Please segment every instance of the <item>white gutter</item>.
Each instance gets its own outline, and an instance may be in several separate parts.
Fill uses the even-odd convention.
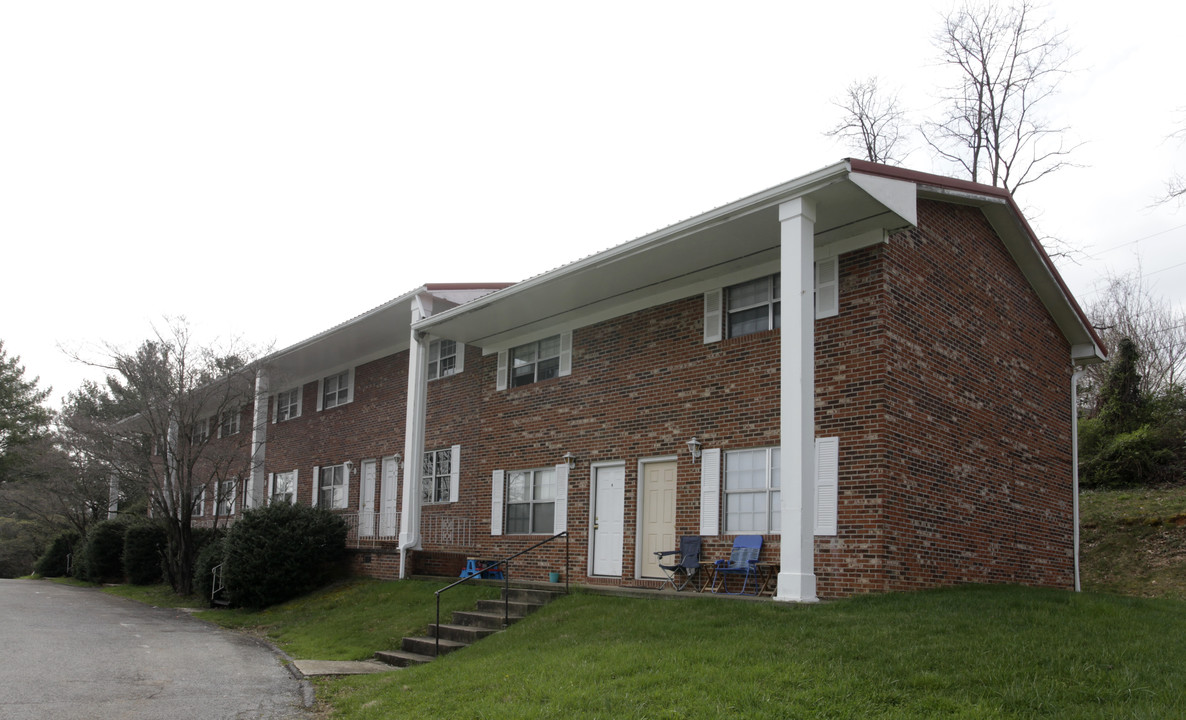
[[[1074,585],[1076,593],[1081,591],[1080,578],[1080,548],[1079,471],[1078,432],[1077,383],[1086,371],[1081,369],[1074,372],[1071,379],[1071,418],[1073,485],[1073,537],[1074,559]]]

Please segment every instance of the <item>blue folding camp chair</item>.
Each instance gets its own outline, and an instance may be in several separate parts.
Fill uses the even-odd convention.
[[[714,564],[713,592],[731,594],[757,594],[761,587],[757,565],[762,543],[762,536],[758,535],[736,536],[729,560],[719,560]],[[729,579],[734,576],[742,576],[742,588],[735,592],[729,590]],[[752,590],[746,592],[752,583]]]
[[[685,588],[699,572],[702,541],[701,536],[681,536],[679,549],[670,551],[659,551],[654,553],[658,558],[659,566],[667,576],[666,584],[670,584],[674,590],[679,591]],[[674,561],[664,565],[664,559],[671,556],[675,556]]]

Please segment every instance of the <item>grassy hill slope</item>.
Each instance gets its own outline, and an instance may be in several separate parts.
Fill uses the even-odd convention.
[[[1186,600],[1186,485],[1164,488],[1083,492],[1081,498],[1081,581],[1084,590],[1113,593],[1139,597],[1161,597]]]

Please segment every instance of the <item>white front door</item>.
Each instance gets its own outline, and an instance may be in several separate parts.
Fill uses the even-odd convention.
[[[658,565],[658,560],[654,552],[676,550],[675,528],[676,472],[677,462],[644,463],[642,475],[641,541],[640,578],[663,578],[664,574]]]
[[[379,537],[393,537],[397,535],[398,529],[398,472],[397,465],[394,455],[383,458],[380,499]]]
[[[359,537],[370,537],[374,535],[375,527],[375,492],[376,460],[367,460],[362,463],[361,476],[359,511]]]
[[[592,554],[593,555],[593,575],[620,577],[622,573],[624,510],[624,466],[619,466],[594,468],[593,511],[594,521]]]

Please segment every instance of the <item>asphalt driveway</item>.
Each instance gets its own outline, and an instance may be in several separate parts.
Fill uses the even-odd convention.
[[[271,650],[253,640],[194,619],[180,610],[153,608],[94,590],[31,580],[0,580],[0,720],[59,718],[102,718],[138,720],[176,718],[285,720],[308,717],[302,707],[300,686]]]

